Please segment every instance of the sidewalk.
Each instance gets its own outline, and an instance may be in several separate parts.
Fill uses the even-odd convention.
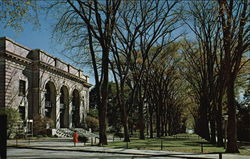
[[[120,154],[135,155],[139,156],[160,157],[170,157],[189,158],[202,158],[217,159],[219,158],[219,154],[195,154],[182,152],[162,151],[147,150],[125,149],[113,149],[105,147],[92,146],[88,145],[86,147],[83,143],[79,143],[78,142],[77,147],[74,147],[72,141],[71,143],[71,139],[61,139],[57,138],[59,139],[41,140],[31,140],[30,142],[27,140],[18,140],[17,146],[15,140],[10,140],[9,139],[8,144],[10,147],[21,148],[36,149],[45,150],[68,151],[84,152],[95,153],[103,153]],[[249,159],[250,157],[250,156],[237,155],[227,154],[222,154],[222,158],[225,159]]]

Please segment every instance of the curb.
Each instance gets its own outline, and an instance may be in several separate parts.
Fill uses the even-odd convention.
[[[97,153],[101,153],[118,154],[129,155],[133,155],[132,157],[136,156],[147,157],[174,157],[178,158],[195,159],[215,159],[213,158],[203,157],[185,156],[186,155],[201,155],[199,154],[154,154],[150,153],[148,154],[144,154],[129,152],[123,152],[111,151],[89,150],[83,150],[65,149],[56,149],[43,147],[39,147],[21,146],[7,146],[8,148],[12,148],[29,149],[43,150],[56,151],[65,151],[80,152]]]

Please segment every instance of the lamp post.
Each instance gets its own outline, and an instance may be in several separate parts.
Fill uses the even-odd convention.
[[[224,117],[224,132],[225,130],[224,134],[225,132],[224,137],[224,147],[226,150],[227,142],[227,127],[228,121],[227,123],[228,119],[228,115],[226,114],[222,117]]]

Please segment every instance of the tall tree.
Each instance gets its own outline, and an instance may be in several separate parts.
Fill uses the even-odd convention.
[[[145,17],[141,19],[136,24],[135,21],[136,15],[139,15],[139,7],[138,3],[131,1],[132,2],[123,1],[120,9],[118,13],[119,15],[119,20],[117,25],[115,29],[116,29],[115,35],[112,41],[112,49],[113,57],[110,61],[111,69],[113,73],[114,78],[116,85],[117,97],[120,108],[123,127],[124,129],[124,141],[130,141],[129,137],[128,126],[129,102],[125,100],[125,92],[124,94],[126,82],[129,72],[129,67],[130,65],[132,52],[134,48],[136,37],[137,39],[139,32],[140,27],[141,28],[142,24],[146,19]]]
[[[223,53],[223,58],[222,62],[225,76],[225,80],[227,88],[226,90],[227,102],[227,109],[229,117],[228,120],[227,139],[228,139],[226,152],[235,153],[239,152],[237,145],[236,116],[236,111],[235,94],[234,90],[235,86],[235,82],[240,69],[242,68],[242,63],[241,63],[243,55],[249,50],[250,40],[249,42],[250,36],[250,26],[249,21],[250,11],[249,13],[250,2],[246,0],[237,1],[231,0],[230,1],[224,0],[218,0],[218,4],[220,9],[219,12],[219,19],[220,17],[219,23],[222,29],[222,39],[223,45],[221,49]]]
[[[180,11],[176,11],[177,1],[147,1],[147,3],[141,3],[140,7],[142,8],[139,17],[143,18],[146,17],[146,21],[142,23],[142,27],[139,29],[140,33],[135,43],[134,48],[132,53],[130,70],[132,75],[131,74],[132,79],[130,84],[133,94],[134,104],[138,106],[138,110],[139,114],[138,123],[140,131],[140,138],[143,139],[145,138],[144,133],[145,126],[144,113],[145,99],[146,95],[145,95],[147,87],[143,89],[143,84],[142,84],[145,73],[152,64],[164,47],[176,40],[180,35],[172,36],[172,32],[178,28],[178,23]],[[157,49],[153,51],[153,47],[157,47]]]
[[[218,144],[222,145],[223,142],[222,137],[222,124],[221,120],[222,116],[222,98],[224,94],[225,87],[223,78],[223,74],[221,70],[220,58],[219,48],[220,44],[220,27],[218,23],[218,15],[215,14],[218,9],[218,7],[214,1],[190,1],[186,16],[184,19],[185,22],[192,31],[196,38],[197,44],[191,46],[193,44],[185,44],[190,46],[186,47],[186,58],[192,66],[189,66],[189,70],[193,68],[197,71],[197,77],[192,79],[192,82],[188,79],[191,83],[196,81],[196,86],[198,85],[199,90],[197,95],[200,96],[200,100],[199,100],[201,113],[198,122],[201,125],[196,127],[200,129],[199,134],[214,143],[216,142],[216,129],[215,125],[217,125]],[[210,133],[209,130],[209,121],[210,123]]]
[[[66,41],[66,44],[68,44],[69,48],[74,49],[78,48],[82,52],[89,53],[87,54],[90,58],[92,67],[93,67],[95,79],[95,89],[98,91],[96,96],[99,114],[99,138],[100,136],[99,145],[107,145],[106,124],[107,120],[106,117],[107,113],[108,91],[109,69],[109,63],[111,42],[113,34],[117,19],[117,12],[120,5],[120,0],[108,0],[102,1],[96,0],[92,1],[76,0],[67,0],[62,2],[55,2],[52,6],[58,4],[64,7],[63,10],[62,16],[56,27],[55,31],[61,34],[62,39]]]
[[[130,106],[134,105],[138,106],[140,114],[139,120],[140,124],[140,137],[144,139],[144,111],[143,94],[142,81],[144,73],[154,60],[161,51],[162,48],[176,38],[171,39],[171,33],[176,29],[176,25],[178,13],[174,11],[177,1],[151,1],[134,1],[128,2],[124,1],[119,12],[119,19],[112,45],[113,59],[111,64],[113,69],[115,79],[120,93],[119,97],[121,105],[123,117],[124,131],[126,131],[127,119],[125,119],[130,109],[128,105],[125,105],[123,91],[126,82],[132,90],[132,94]],[[155,45],[158,49],[154,51],[150,51]],[[125,132],[125,140],[129,140],[126,136],[127,132]],[[133,109],[137,109],[135,106]]]

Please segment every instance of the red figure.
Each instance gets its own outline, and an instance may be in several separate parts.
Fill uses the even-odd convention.
[[[76,147],[76,143],[78,142],[78,135],[77,131],[74,131],[73,136],[74,147],[75,145]]]

